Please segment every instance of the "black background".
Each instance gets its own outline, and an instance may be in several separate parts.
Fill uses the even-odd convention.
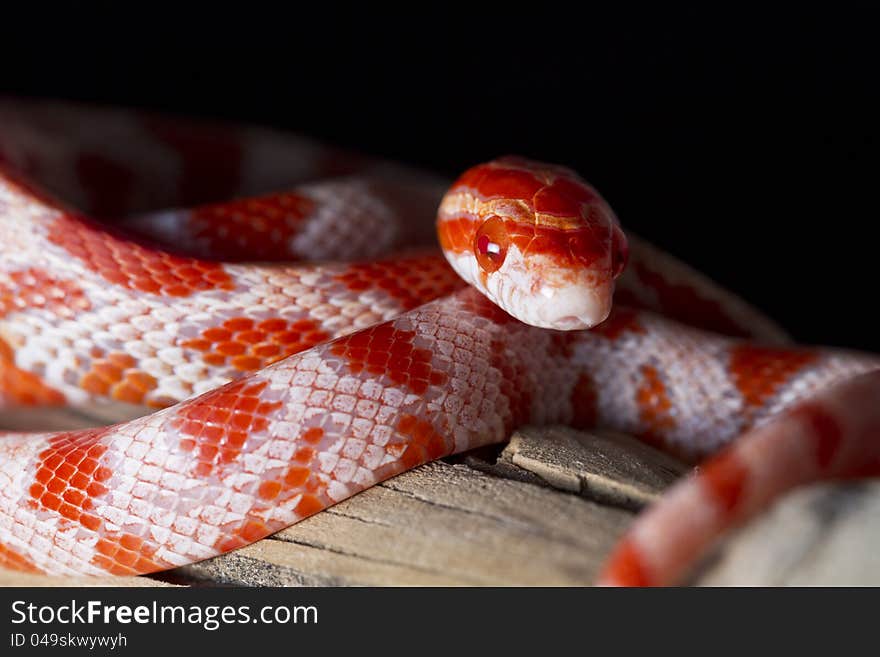
[[[152,5],[63,14],[53,6],[4,27],[0,92],[128,105],[262,123],[313,135],[337,144],[418,164],[452,176],[476,162],[510,152],[571,165],[599,187],[627,227],[698,267],[776,317],[800,340],[880,350],[874,321],[877,275],[876,221],[878,81],[873,20],[856,9],[767,11],[756,7],[714,12],[626,9],[614,15],[583,5],[510,6],[482,14],[468,7],[431,11],[350,13],[339,6],[319,14],[250,3],[206,6],[192,15]]]

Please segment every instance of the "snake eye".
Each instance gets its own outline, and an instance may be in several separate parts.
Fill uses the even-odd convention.
[[[509,238],[503,221],[499,217],[492,215],[484,222],[477,232],[474,239],[474,252],[481,269],[486,273],[491,273],[496,271],[502,266],[508,250]]]

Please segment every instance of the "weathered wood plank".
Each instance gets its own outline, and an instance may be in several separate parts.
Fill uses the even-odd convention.
[[[529,428],[514,432],[508,445],[501,454],[501,459],[535,474],[555,488],[575,493],[610,505],[638,509],[656,500],[665,489],[688,470],[687,466],[663,453],[631,437],[606,431],[575,431],[565,427],[548,427],[544,428]]]

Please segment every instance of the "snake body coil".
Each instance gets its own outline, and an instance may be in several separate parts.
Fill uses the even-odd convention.
[[[13,103],[0,108],[0,405],[82,405],[108,399],[158,408],[154,413],[112,427],[52,433],[0,435],[0,565],[41,573],[137,574],[175,567],[244,546],[420,463],[505,439],[520,424],[557,423],[622,430],[692,461],[709,460],[638,521],[608,562],[604,584],[662,584],[678,580],[721,532],[755,512],[785,489],[820,478],[876,474],[880,467],[879,358],[843,351],[789,346],[785,334],[755,310],[672,258],[622,232],[608,204],[570,169],[506,157],[468,170],[440,200],[437,230],[443,254],[424,246],[431,234],[422,218],[438,206],[437,184],[393,165],[349,158],[307,142],[248,129],[208,130],[126,113]],[[125,215],[128,234],[110,229],[83,213]],[[81,209],[57,202],[54,193]]]

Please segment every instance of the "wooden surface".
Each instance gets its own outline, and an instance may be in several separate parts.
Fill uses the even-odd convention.
[[[686,468],[682,464],[627,436],[550,427],[524,429],[515,433],[507,446],[481,450],[417,468],[373,488],[274,535],[238,551],[153,577],[60,579],[0,571],[0,585],[113,584],[125,586],[186,585],[274,585],[307,586],[334,585],[590,585],[602,561],[639,508],[657,498]],[[880,584],[880,482],[812,487],[789,496],[722,545],[704,565],[694,583],[713,585],[770,584]],[[2,414],[0,423],[4,428],[51,429],[83,427],[126,419],[144,411],[138,408],[104,408],[81,412]]]

